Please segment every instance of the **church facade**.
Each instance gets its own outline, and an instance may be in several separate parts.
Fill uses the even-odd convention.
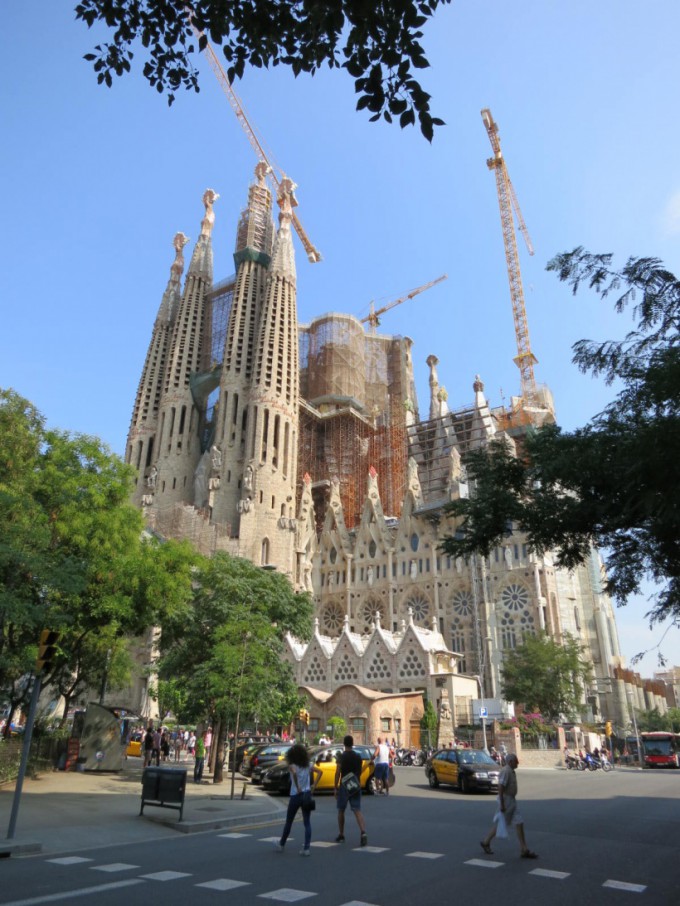
[[[316,690],[309,702],[322,702],[347,683],[387,695],[424,692],[451,725],[471,722],[482,706],[504,713],[500,675],[504,653],[520,644],[525,633],[543,630],[559,641],[567,632],[583,643],[595,677],[584,706],[584,715],[628,723],[627,693],[616,684],[614,670],[623,667],[612,605],[603,588],[602,562],[594,549],[589,562],[570,573],[557,567],[551,556],[531,554],[522,535],[514,532],[487,558],[454,559],[440,552],[441,539],[456,530],[444,506],[468,491],[462,460],[466,453],[502,433],[510,447],[521,442],[522,430],[554,418],[548,390],[525,415],[525,428],[509,425],[506,411],[490,408],[479,376],[475,379],[467,406],[452,411],[437,375],[437,357],[428,356],[430,394],[428,417],[421,419],[415,389],[411,340],[368,332],[359,320],[342,312],[323,315],[304,326],[297,323],[296,273],[292,233],[294,186],[284,179],[278,192],[279,225],[273,223],[273,197],[260,164],[237,228],[233,277],[214,283],[211,237],[217,193],[208,189],[203,198],[205,213],[183,286],[185,235],[176,234],[170,278],[158,311],[133,411],[125,458],[139,470],[134,501],[144,509],[148,525],[166,536],[190,538],[205,554],[221,549],[287,575],[295,588],[313,595],[316,628],[309,644],[288,639],[288,656],[300,687]]]

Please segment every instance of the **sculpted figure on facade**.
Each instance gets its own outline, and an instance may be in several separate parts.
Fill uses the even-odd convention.
[[[244,474],[243,483],[243,487],[247,490],[252,490],[253,484],[253,471],[252,466],[248,465],[245,470]]]
[[[146,482],[148,487],[155,490],[158,474],[158,468],[154,465],[151,469]]]
[[[220,449],[218,445],[213,445],[211,449],[211,453],[212,465],[213,469],[217,471],[221,468],[222,462],[222,454]]]
[[[213,189],[207,189],[204,194],[202,199],[206,210],[204,218],[201,224],[201,238],[209,239],[214,225],[215,217],[213,209],[213,205],[220,196]]]

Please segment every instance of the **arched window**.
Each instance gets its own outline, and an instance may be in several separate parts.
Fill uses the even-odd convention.
[[[268,538],[264,538],[262,542],[261,551],[261,565],[265,566],[269,564],[269,542]]]

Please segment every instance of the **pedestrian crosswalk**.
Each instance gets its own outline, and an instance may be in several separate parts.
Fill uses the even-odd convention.
[[[323,895],[323,890],[312,890],[301,887],[279,887],[264,891],[256,881],[239,878],[214,877],[210,878],[198,877],[191,872],[168,869],[142,873],[142,866],[133,863],[100,861],[93,857],[77,856],[62,856],[44,860],[57,866],[78,868],[111,875],[119,874],[136,875],[133,879],[119,884],[154,882],[181,882],[190,884],[197,888],[225,893],[239,891],[238,899],[231,902],[242,903],[247,888],[251,898],[283,903],[294,903]],[[341,847],[352,853],[357,852],[369,857],[391,852],[399,857],[429,861],[451,858],[450,854],[418,850],[400,853],[396,853],[388,847],[371,845],[351,847],[346,844],[326,841],[313,841],[312,845],[321,859],[325,850]],[[260,836],[256,833],[238,832],[228,832],[215,835],[227,843],[251,839],[253,843],[271,845],[280,839],[276,836]],[[623,892],[642,895],[647,889],[647,885],[615,879],[603,879],[601,887]],[[459,864],[482,871],[501,870],[507,865],[503,861],[480,857],[462,860]],[[564,882],[573,877],[571,873],[547,868],[537,867],[529,871],[527,875],[552,881]],[[83,890],[94,891],[111,889],[114,885],[109,884],[94,888],[85,888],[52,895],[50,902],[81,896]],[[380,904],[352,900],[339,906],[383,906]],[[286,852],[297,853],[292,836],[288,841]],[[14,906],[36,901],[15,901]]]

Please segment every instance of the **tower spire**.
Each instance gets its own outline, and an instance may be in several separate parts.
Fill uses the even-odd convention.
[[[203,404],[194,402],[191,387],[191,376],[209,367],[204,358],[210,354],[206,344],[207,293],[211,286],[213,269],[211,236],[214,223],[213,205],[220,196],[213,190],[208,188],[203,195],[204,214],[199,237],[194,248],[183,292],[173,322],[172,337],[169,347],[159,414],[159,438],[156,463],[154,504],[164,508],[178,502],[194,503],[194,477],[201,455],[201,435],[204,417]]]
[[[173,239],[175,258],[171,266],[169,279],[159,307],[136,396],[126,448],[126,461],[134,465],[140,473],[133,497],[134,502],[139,505],[144,497],[153,492],[153,487],[149,486],[149,474],[154,456],[154,445],[158,424],[159,406],[164,383],[169,344],[172,335],[173,325],[180,302],[181,280],[184,269],[183,248],[189,240],[182,232],[177,232]]]

